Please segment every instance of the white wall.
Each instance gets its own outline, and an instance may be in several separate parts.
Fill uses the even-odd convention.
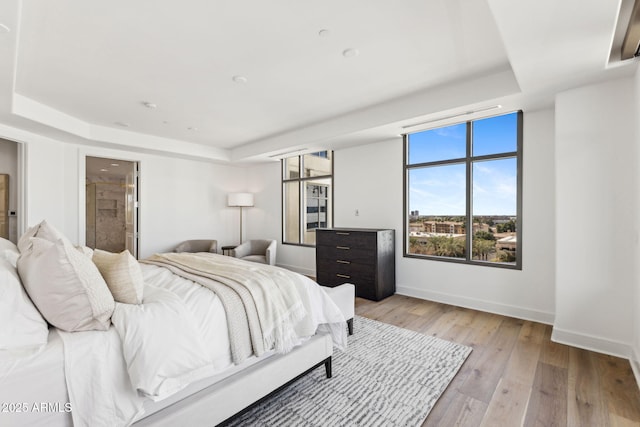
[[[556,319],[553,335],[554,340],[589,349],[627,357],[633,338],[633,297],[637,279],[635,272],[637,248],[637,208],[638,186],[636,173],[638,164],[634,94],[634,79],[628,78],[583,87],[558,94],[556,101],[556,255]]]
[[[217,239],[219,246],[236,243],[238,239],[239,219],[237,208],[227,207],[227,196],[229,192],[246,190],[246,177],[243,169],[232,166],[125,151],[96,148],[68,144],[6,127],[0,127],[0,137],[23,142],[26,146],[26,204],[28,208],[26,223],[32,225],[45,219],[58,228],[75,243],[84,243],[83,225],[85,220],[81,214],[84,204],[84,159],[85,155],[139,161],[141,172],[140,197],[140,257],[146,257],[155,252],[172,250],[177,243],[187,239],[210,238]]]
[[[335,226],[391,228],[396,229],[396,271],[397,293],[549,323],[553,322],[554,302],[554,275],[555,253],[554,241],[553,110],[524,113],[523,143],[523,270],[519,271],[488,267],[465,265],[402,257],[403,211],[403,183],[402,140],[398,139],[336,151],[335,156]],[[360,216],[354,216],[357,208]]]

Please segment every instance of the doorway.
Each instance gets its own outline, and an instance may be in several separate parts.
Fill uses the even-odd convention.
[[[21,197],[19,194],[20,187],[18,184],[19,173],[20,169],[19,166],[20,148],[18,143],[0,138],[0,237],[16,243],[18,238],[18,224],[16,211]]]
[[[138,162],[86,156],[86,180],[85,184],[86,200],[85,242],[88,247],[116,253],[128,250],[136,259],[138,255],[138,189],[139,183]]]

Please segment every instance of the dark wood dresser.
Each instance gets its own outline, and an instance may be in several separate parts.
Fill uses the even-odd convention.
[[[318,283],[324,286],[333,287],[345,283],[353,283],[356,288],[356,296],[376,301],[383,299],[395,293],[395,230],[387,229],[331,228],[331,229],[316,229],[316,273]]]

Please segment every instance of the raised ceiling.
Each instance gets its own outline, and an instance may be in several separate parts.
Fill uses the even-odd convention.
[[[38,133],[75,142],[160,151],[219,160],[244,160],[282,153],[292,149],[334,147],[395,137],[411,121],[439,118],[500,103],[505,109],[537,107],[550,104],[556,91],[624,71],[610,59],[622,1],[586,2],[578,0],[405,0],[396,3],[386,0],[188,0],[180,2],[164,0],[89,2],[84,0],[4,0],[0,6],[0,22],[11,31],[0,33],[0,51],[8,60],[0,63],[0,93],[7,96],[0,103],[0,121]]]

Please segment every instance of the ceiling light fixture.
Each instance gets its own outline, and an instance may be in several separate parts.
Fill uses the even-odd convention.
[[[0,33],[8,33],[10,32],[10,28],[7,26],[1,23],[0,24]]]
[[[120,166],[119,165],[118,163],[111,163],[111,166],[116,167]]]
[[[348,48],[343,51],[342,54],[345,58],[352,58],[357,56],[360,54],[359,50],[358,50],[354,48]]]
[[[402,129],[406,129],[418,126],[420,126],[436,122],[465,116],[481,112],[484,112],[502,108],[502,105],[493,105],[495,106],[486,107],[461,113],[453,114],[454,115],[445,116],[430,120],[412,124],[404,126],[402,126]]]
[[[144,106],[150,109],[154,109],[157,108],[157,104],[150,102],[145,101],[145,102],[142,103]]]
[[[232,77],[233,82],[240,84],[244,84],[248,82],[248,79],[245,77],[240,75],[236,75]]]
[[[99,170],[102,172],[106,172],[109,170],[107,169],[103,168]]]

